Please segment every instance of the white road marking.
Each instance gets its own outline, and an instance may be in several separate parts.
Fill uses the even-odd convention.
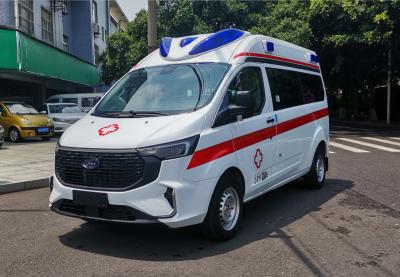
[[[390,137],[390,139],[400,140],[400,137]]]
[[[329,144],[334,147],[340,148],[346,150],[356,153],[369,153],[369,151],[364,150],[357,148],[349,146],[334,142],[331,141]]]
[[[335,154],[335,152],[333,151],[329,151],[329,154]]]
[[[338,138],[336,139],[348,142],[365,146],[378,149],[381,150],[389,152],[391,152],[395,153],[400,152],[400,150],[388,147],[378,145],[361,141],[353,139],[345,138]]]
[[[397,146],[400,146],[400,142],[394,142],[389,140],[383,139],[372,137],[361,137],[364,139],[370,140],[383,143],[389,144]]]

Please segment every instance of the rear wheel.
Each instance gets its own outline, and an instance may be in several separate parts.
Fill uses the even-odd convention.
[[[240,184],[233,178],[222,178],[218,183],[212,197],[209,207],[207,215],[202,225],[203,232],[206,237],[218,241],[224,241],[234,237],[238,230],[242,216],[243,204],[243,193]]]
[[[19,131],[16,127],[11,127],[9,131],[9,137],[10,141],[15,143],[20,141],[21,139],[21,135]]]
[[[319,146],[321,147],[318,147],[313,159],[313,162],[310,170],[308,174],[304,177],[306,186],[312,189],[320,189],[323,185],[325,178],[326,173],[325,154],[323,147]]]

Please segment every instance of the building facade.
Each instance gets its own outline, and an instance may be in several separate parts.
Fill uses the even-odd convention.
[[[0,100],[14,100],[27,102],[36,106],[40,105],[51,95],[62,93],[72,93],[102,91],[106,89],[101,83],[100,79],[101,61],[100,57],[106,47],[106,38],[110,34],[111,2],[107,0],[68,1],[56,0],[0,0]],[[115,3],[111,4],[114,9]]]

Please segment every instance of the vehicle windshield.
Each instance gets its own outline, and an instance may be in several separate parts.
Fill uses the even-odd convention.
[[[226,73],[229,68],[229,64],[217,63],[201,63],[197,64],[188,64],[168,65],[144,68],[133,71],[124,76],[99,103],[92,115],[98,116],[111,117],[138,116],[155,116],[176,114],[193,111],[207,104],[212,98],[215,92]]]
[[[29,105],[22,103],[8,103],[4,104],[6,105],[8,109],[12,114],[19,115],[26,115],[35,114],[39,114],[39,113],[36,109]]]
[[[60,104],[58,105],[49,105],[49,110],[50,114],[57,113],[81,113],[83,112],[81,108],[79,106],[75,105]]]

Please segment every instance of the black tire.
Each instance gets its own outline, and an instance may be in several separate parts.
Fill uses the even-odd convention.
[[[318,147],[314,156],[311,168],[308,174],[304,176],[305,186],[311,189],[321,189],[325,180],[326,172],[327,164],[326,166],[325,152],[323,146],[319,146],[321,147]]]
[[[8,137],[11,142],[16,143],[21,141],[21,135],[18,129],[19,128],[13,127],[11,127],[9,131]]]
[[[221,178],[216,187],[212,196],[206,217],[202,224],[202,233],[208,238],[217,241],[225,241],[234,237],[238,231],[243,213],[243,194],[242,187],[239,180],[233,176],[225,177]],[[226,203],[231,199],[235,198],[237,196],[237,201],[232,204],[237,209],[235,212],[235,208],[229,209],[228,214],[233,216],[232,224],[224,224],[223,222],[227,223],[221,214],[224,207],[227,207]]]
[[[44,141],[48,141],[52,138],[50,137],[41,137],[41,140]]]

